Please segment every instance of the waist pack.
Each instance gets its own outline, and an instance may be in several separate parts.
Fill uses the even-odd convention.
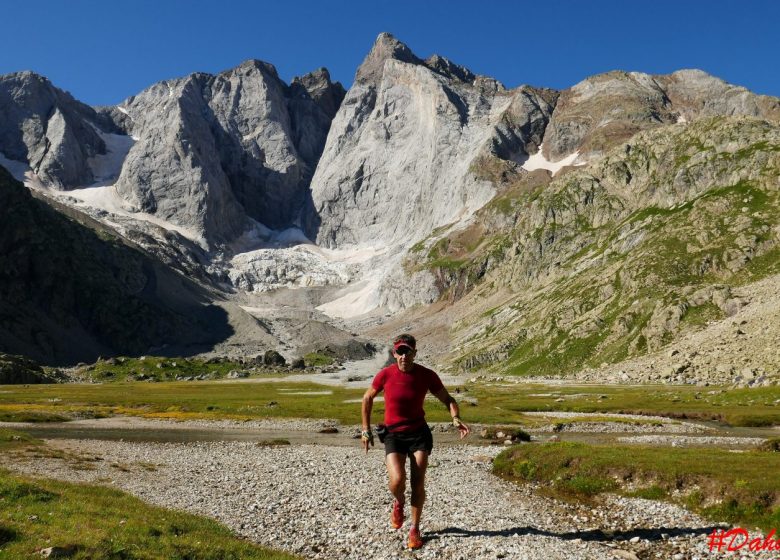
[[[386,425],[382,423],[376,425],[375,432],[380,442],[384,443],[385,439],[390,432],[398,427],[409,424],[414,424],[423,420],[424,420],[424,417],[411,420],[407,420],[396,423],[390,425]]]

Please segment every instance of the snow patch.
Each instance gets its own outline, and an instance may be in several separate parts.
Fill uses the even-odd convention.
[[[577,166],[581,165],[585,165],[586,162],[577,162],[579,155],[579,150],[554,163],[543,156],[543,143],[536,153],[530,156],[522,163],[521,167],[527,171],[531,171],[539,169],[545,169],[550,171],[554,175],[564,167],[573,165]]]
[[[26,178],[26,174],[31,171],[31,170],[27,163],[19,161],[8,159],[3,152],[0,152],[0,166],[2,166],[18,181],[24,182]]]
[[[135,141],[132,137],[125,135],[106,133],[100,130],[93,125],[93,127],[106,145],[106,154],[101,154],[88,158],[87,162],[92,172],[95,179],[95,185],[104,184],[110,181],[114,181],[120,174],[123,164],[127,156]]]
[[[134,212],[128,209],[125,202],[117,192],[114,185],[106,185],[75,189],[61,193],[47,190],[50,195],[69,197],[76,200],[76,205],[99,210],[106,213],[133,219],[137,221],[145,221],[167,230],[176,232],[188,239],[204,247],[206,241],[194,231],[162,219],[152,214],[141,212]],[[101,217],[104,221],[106,217]]]
[[[380,304],[379,291],[381,280],[377,275],[357,283],[353,286],[349,286],[339,292],[341,296],[316,308],[316,309],[333,318],[340,318],[345,319],[357,317],[376,309]]]

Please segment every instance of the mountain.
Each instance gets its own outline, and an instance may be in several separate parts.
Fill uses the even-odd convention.
[[[593,76],[563,91],[525,85],[510,89],[436,54],[423,60],[389,33],[379,35],[346,93],[323,68],[285,84],[269,63],[253,60],[216,75],[199,73],[158,83],[114,107],[89,108],[32,73],[17,73],[0,79],[0,161],[51,206],[197,281],[206,298],[223,298],[233,305],[226,322],[243,333],[214,343],[219,350],[250,344],[258,323],[266,338],[290,348],[316,348],[318,336],[348,347],[355,329],[380,339],[411,327],[429,340],[430,357],[460,370],[531,375],[609,375],[619,366],[628,378],[647,381],[671,343],[687,354],[674,379],[729,376],[682,342],[729,329],[725,325],[760,307],[751,320],[774,320],[771,290],[777,270],[777,131],[780,103],[694,69],[660,75],[615,71]],[[756,363],[738,364],[731,343],[715,333],[702,344],[731,364],[724,372],[775,364],[762,346],[764,334],[748,333]]]
[[[216,303],[219,298],[114,236],[112,232],[92,222],[92,229],[66,217],[41,201],[0,166],[0,347],[5,352],[24,355],[45,364],[61,365],[94,360],[100,355],[157,353],[183,355],[207,351],[235,333],[227,310]],[[275,346],[274,338],[263,334],[259,324],[255,336],[269,346]]]
[[[274,66],[252,59],[231,70],[216,75],[194,74],[181,79],[162,82],[123,102],[117,109],[128,116],[120,122],[136,140],[127,156],[116,184],[117,193],[136,209],[193,230],[210,244],[233,240],[249,227],[247,217],[273,229],[282,229],[296,223],[308,195],[308,186],[323,147],[333,113],[344,93],[340,85],[331,83],[325,69],[295,81],[289,88],[279,79]]]
[[[553,109],[557,94],[551,90],[523,87],[508,92],[497,80],[472,74],[469,70],[438,56],[421,61],[404,45],[388,34],[381,34],[356,74],[355,80],[333,122],[323,154],[312,181],[311,190],[315,226],[310,225],[311,236],[320,244],[331,247],[380,244],[408,246],[440,226],[464,219],[491,199],[496,193],[494,184],[474,177],[469,169],[478,158],[492,154],[512,161],[537,150]]]
[[[535,184],[523,176],[501,197],[479,211],[472,230],[442,237],[418,253],[416,266],[434,268],[446,296],[454,303],[437,321],[452,325],[447,345],[454,349],[450,356],[461,369],[542,376],[576,374],[594,370],[621,371],[632,381],[689,380],[731,382],[735,373],[748,369],[755,378],[780,372],[780,359],[770,341],[777,336],[780,272],[780,124],[752,117],[704,117],[691,122],[653,128],[637,134],[586,166]],[[665,347],[695,335],[706,340],[709,353],[688,345],[686,353],[660,354]],[[623,360],[652,355],[627,373]],[[478,239],[470,252],[464,249],[467,236]],[[734,321],[744,321],[751,320],[750,327],[727,327]],[[709,328],[718,333],[709,338],[701,333]]]
[[[69,94],[53,86],[48,79],[31,72],[27,71],[0,76],[0,156],[29,166],[39,179],[49,186],[58,189],[66,189],[72,186],[90,184],[96,179],[92,162],[106,153],[107,148],[102,134],[118,131],[115,125],[92,108],[77,101]]]
[[[149,216],[207,248],[231,242],[257,222],[272,229],[284,229],[300,221],[300,212],[307,202],[309,182],[322,150],[331,120],[345,93],[339,83],[332,84],[325,68],[294,80],[290,87],[280,80],[273,66],[255,59],[217,75],[198,73],[183,78],[159,83],[113,107],[93,109],[78,102],[40,76],[27,72],[5,75],[0,81],[0,154],[3,162],[28,173],[33,183],[68,191],[93,186],[112,185],[118,214]]]

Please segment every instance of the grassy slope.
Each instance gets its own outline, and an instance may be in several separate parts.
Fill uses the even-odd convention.
[[[494,269],[475,290],[471,300],[476,304],[499,284],[512,284],[517,294],[513,302],[455,324],[467,347],[456,359],[462,368],[492,366],[497,373],[562,375],[581,367],[612,363],[661,347],[677,337],[724,315],[712,302],[690,306],[686,298],[698,288],[726,285],[737,286],[780,272],[778,233],[780,226],[780,195],[773,186],[780,171],[776,127],[754,120],[709,120],[671,133],[666,146],[658,149],[659,136],[633,140],[630,151],[614,152],[595,169],[566,175],[545,188],[522,192],[510,200],[501,194],[502,211],[515,213],[513,229],[492,233],[504,249],[492,255]],[[680,322],[666,331],[648,328],[654,313],[678,305],[685,309]],[[728,152],[724,142],[741,136],[744,148]],[[463,269],[467,270],[484,257],[484,251],[471,257]],[[440,241],[434,247],[447,247],[450,241]]]
[[[564,442],[514,447],[497,456],[493,472],[520,482],[538,482],[555,495],[566,498],[588,499],[603,492],[615,491],[628,495],[677,502],[712,519],[767,530],[780,526],[780,452],[751,451],[738,454],[719,449],[654,448],[637,446],[601,446]]]
[[[17,476],[0,469],[0,557],[11,559],[34,558],[41,549],[55,547],[69,552],[68,558],[102,560],[160,559],[221,560],[255,559],[260,560],[292,560],[296,557],[252,544],[235,536],[226,528],[213,520],[184,513],[151,506],[127,494],[110,488]],[[41,444],[20,433],[0,429],[0,454],[22,448],[42,449]]]

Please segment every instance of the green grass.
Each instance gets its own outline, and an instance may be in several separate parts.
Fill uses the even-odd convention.
[[[734,453],[720,449],[657,448],[637,446],[597,445],[564,442],[518,446],[502,452],[494,461],[494,473],[517,481],[540,483],[545,490],[565,499],[588,500],[604,492],[615,491],[626,495],[677,502],[713,520],[758,527],[766,530],[780,526],[780,453],[760,451]]]
[[[72,420],[73,418],[69,416],[42,411],[15,410],[0,410],[0,422],[25,422],[38,423],[63,422]]]
[[[206,381],[200,382],[80,384],[66,384],[31,386],[3,386],[0,392],[0,416],[10,417],[36,414],[69,417],[124,415],[177,419],[330,418],[349,424],[358,423],[360,406],[359,400],[365,390],[327,387],[331,394],[294,394],[323,391],[323,385],[285,382],[261,383]],[[470,384],[463,387],[449,387],[477,400],[477,406],[464,400],[461,404],[465,421],[493,424],[527,424],[531,421],[523,413],[527,411],[557,411],[599,413],[627,413],[719,421],[738,426],[757,426],[780,425],[780,387],[741,389],[706,388],[691,386],[575,386],[532,384]],[[448,421],[450,415],[439,402],[431,399],[424,405],[430,421]],[[374,419],[383,414],[383,404],[375,402]]]
[[[589,385],[583,386],[549,386],[538,384],[513,384],[509,385],[494,384],[468,386],[470,396],[476,397],[479,407],[464,406],[465,418],[479,418],[480,422],[492,423],[511,422],[524,422],[523,411],[559,411],[589,413],[618,413],[665,416],[671,418],[719,421],[736,426],[757,426],[780,425],[780,387],[741,389],[723,389],[708,387],[658,385],[632,386]]]
[[[224,378],[231,370],[241,370],[265,374],[276,373],[274,369],[252,364],[244,364],[237,362],[210,362],[206,360],[194,358],[167,358],[155,356],[146,356],[142,358],[119,357],[111,360],[98,361],[94,364],[86,366],[81,369],[81,375],[87,380],[103,382],[119,382],[140,379],[158,381],[173,381],[179,378],[197,377],[203,375],[215,379]]]
[[[271,560],[291,560],[297,557],[252,544],[235,536],[225,527],[210,519],[151,506],[127,494],[109,488],[22,477],[0,470],[0,555],[3,559],[40,557],[37,551],[51,546],[72,552],[69,558],[99,560],[167,559],[214,560],[246,559]]]
[[[332,394],[289,394],[322,391],[324,386],[311,383],[202,381],[197,382],[142,383],[68,384],[29,386],[4,386],[0,396],[0,414],[9,415],[32,414],[52,414],[70,417],[79,417],[86,414],[108,416],[117,414],[174,419],[245,419],[285,417],[290,418],[334,418],[343,422],[359,423],[359,403],[348,403],[344,400],[361,398],[363,390],[332,388]]]
[[[323,353],[314,352],[307,354],[303,357],[305,365],[314,367],[319,366],[326,366],[331,365],[335,362],[335,358],[333,356]]]
[[[704,326],[711,321],[716,321],[722,319],[724,316],[723,312],[714,304],[710,302],[705,303],[705,304],[688,308],[683,316],[681,321],[685,324],[688,324],[699,327]]]
[[[27,434],[16,430],[11,430],[3,428],[0,428],[0,451],[5,451],[31,444],[36,444],[40,442]]]

